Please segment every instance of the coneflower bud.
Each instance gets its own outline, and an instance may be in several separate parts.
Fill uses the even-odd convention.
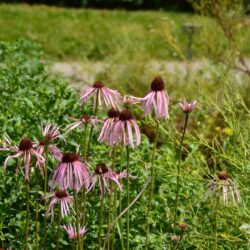
[[[101,163],[100,163],[96,165],[96,168],[95,173],[99,175],[101,175],[107,173],[109,171],[107,166],[105,165],[107,164]]]
[[[91,117],[89,115],[85,115],[81,118],[87,122],[89,121]]]
[[[120,120],[124,121],[133,119],[132,113],[128,110],[124,110],[120,113],[119,118]]]
[[[64,190],[60,190],[55,193],[56,197],[60,199],[64,198],[68,196],[67,192]]]
[[[172,235],[171,238],[171,240],[176,242],[180,240],[180,236],[176,235]]]
[[[226,180],[230,178],[230,177],[226,171],[221,171],[217,173],[218,178],[221,180]]]
[[[23,140],[22,138],[19,144],[19,149],[22,151],[24,151],[32,149],[33,146],[31,141],[27,138],[23,138]]]
[[[119,117],[120,113],[120,111],[118,109],[112,108],[108,111],[108,117],[111,118],[115,118]]]
[[[67,152],[63,155],[62,159],[62,163],[72,163],[78,160],[79,160],[79,156],[76,154],[68,152]]]
[[[151,90],[154,91],[160,91],[164,90],[164,85],[165,85],[163,80],[160,76],[156,76],[153,80],[151,84]]]
[[[93,85],[94,88],[103,88],[105,86],[103,82],[104,81],[98,81],[100,80],[96,81]]]
[[[180,223],[182,224],[179,224],[179,227],[184,230],[185,229],[188,227],[188,224],[184,223]]]

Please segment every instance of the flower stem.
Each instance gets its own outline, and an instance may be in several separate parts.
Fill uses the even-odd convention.
[[[111,192],[109,196],[109,202],[108,213],[108,217],[107,228],[109,228],[110,224],[111,211],[112,201],[112,194],[114,187],[113,181],[111,184]],[[116,154],[116,147],[114,147],[112,151],[112,171],[114,171],[115,162]],[[107,245],[107,249],[109,250],[110,248],[110,236],[108,239]]]
[[[90,131],[88,143],[87,152],[87,156],[88,156],[90,152],[90,148],[93,131],[94,127],[92,124]],[[98,98],[96,98],[95,108],[93,112],[93,115],[96,116],[98,109],[98,105],[97,107],[98,102]]]
[[[57,245],[56,249],[59,250],[59,246],[60,232],[61,217],[61,205],[59,202],[58,220],[57,233]]]
[[[74,190],[74,200],[75,204],[76,216],[76,222],[75,226],[76,226],[77,235],[78,243],[80,250],[82,250],[82,246],[81,242],[79,225],[79,211],[78,206],[77,193],[75,189]]]
[[[123,225],[122,218],[120,218],[120,223],[121,239],[121,244],[122,250],[126,249],[125,248],[124,246],[123,229]],[[123,212],[122,211],[122,192],[119,192],[119,213]],[[120,171],[122,171],[122,167],[123,155],[123,147],[121,147],[120,156],[120,164],[121,168]]]
[[[155,142],[154,140],[154,145],[152,153],[151,164],[151,179],[149,191],[149,200],[147,214],[147,223],[146,240],[146,249],[148,249],[149,234],[150,228],[150,216],[152,201],[154,186],[154,181],[155,171],[154,167],[155,157],[156,149],[158,140],[159,132],[159,124],[160,124],[158,120],[157,121],[156,129]]]
[[[47,175],[48,159],[48,146],[45,146],[45,157],[44,174],[44,196],[46,195],[47,191]],[[47,201],[48,200],[44,199],[44,250],[46,250],[46,246],[47,232],[47,219],[46,215],[47,205]]]
[[[127,157],[126,156],[127,160],[127,207],[129,207],[130,201],[130,184],[129,180],[130,170],[129,148],[128,144],[126,147]],[[130,233],[129,214],[129,210],[128,208],[126,215],[127,231],[127,240],[126,249],[129,250],[129,237]]]
[[[29,247],[28,246],[29,230],[29,211],[30,213],[29,208],[30,210],[29,203],[29,197],[30,187],[29,180],[26,180],[26,234],[25,249],[28,250]]]
[[[38,195],[39,189],[39,171],[40,170],[36,169],[36,250],[40,249],[39,248],[39,222],[38,220],[39,216],[38,212],[39,208],[39,193]]]
[[[101,197],[100,213],[100,215],[99,227],[98,238],[98,249],[101,250],[101,236],[102,224],[103,210],[103,199],[105,198]]]
[[[214,250],[217,250],[218,246],[218,241],[217,226],[217,220],[218,210],[220,198],[219,194],[216,200],[215,208],[214,213]]]
[[[176,229],[177,219],[177,215],[178,201],[179,197],[180,181],[180,169],[181,159],[183,143],[186,131],[188,120],[189,115],[187,112],[185,115],[185,120],[184,127],[181,139],[179,150],[179,158],[177,168],[177,173],[176,182],[177,180],[176,194],[174,210],[174,227],[173,231],[175,235]]]

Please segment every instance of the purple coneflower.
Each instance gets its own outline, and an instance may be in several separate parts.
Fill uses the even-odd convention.
[[[70,223],[68,226],[64,226],[64,228],[66,231],[68,235],[71,240],[77,240],[78,238],[78,236],[76,228],[74,228]],[[79,234],[80,238],[84,236],[87,231],[86,226],[82,227],[79,227]]]
[[[9,159],[14,158],[20,158],[24,161],[25,169],[25,179],[29,181],[29,174],[31,157],[34,155],[39,163],[42,164],[44,163],[44,159],[42,155],[37,151],[34,148],[34,143],[29,140],[30,139],[23,137],[25,138],[22,138],[19,144],[19,146],[12,146],[10,145],[10,141],[5,145],[6,147],[1,150],[12,151],[16,152],[14,153],[16,154],[7,157],[4,163],[4,167],[6,170],[7,163]]]
[[[45,151],[45,147],[48,146],[48,149],[51,154],[55,157],[55,159],[59,160],[62,158],[62,154],[59,148],[52,144],[51,144],[54,140],[58,138],[64,141],[65,141],[63,137],[60,133],[59,129],[57,126],[50,124],[48,124],[44,127],[43,132],[43,139],[36,144],[35,145],[36,148],[39,153],[39,154],[43,155]],[[39,161],[37,161],[37,165],[39,166]]]
[[[58,184],[59,189],[73,189],[77,191],[79,191],[82,186],[85,185],[86,189],[88,188],[90,183],[90,179],[87,168],[87,167],[88,166],[81,162],[78,155],[73,153],[67,152],[62,156],[61,161],[55,170],[52,177],[50,181],[50,186],[53,190]]]
[[[167,94],[164,89],[164,85],[165,85],[163,80],[160,76],[156,76],[158,77],[155,77],[151,84],[151,89],[150,93],[143,98],[142,99],[144,114],[145,115],[149,114],[154,107],[156,118],[159,119],[163,118],[167,118],[169,117],[168,108],[169,102],[169,98]]]
[[[85,104],[90,97],[94,97],[93,106],[94,111],[96,109],[96,105],[99,106],[103,105],[102,104],[101,100],[103,97],[104,102],[107,107],[112,106],[114,107],[117,106],[115,105],[120,103],[121,96],[119,92],[106,87],[102,81],[96,81],[92,87],[85,88],[80,99],[82,104]]]
[[[103,142],[109,145],[113,145],[110,134],[112,133],[115,123],[119,119],[120,111],[118,109],[112,108],[108,111],[108,118],[105,120],[100,134],[98,140],[99,141]]]
[[[197,103],[195,99],[193,102],[189,103],[187,102],[185,98],[184,99],[180,104],[181,107],[184,113],[188,113],[192,112],[195,107]]]
[[[231,195],[233,203],[239,203],[241,199],[240,196],[240,194],[237,188],[226,171],[221,171],[217,173],[217,178],[214,178],[207,186],[211,191],[214,196],[215,194],[222,197],[225,204],[228,204],[228,201],[231,193]]]
[[[135,136],[135,145],[139,147],[141,137],[139,128],[134,119],[133,118],[132,113],[128,110],[124,110],[120,113],[119,118],[119,120],[115,123],[112,134],[111,132],[110,135],[110,141],[112,145],[116,144],[131,145],[133,148],[134,146],[133,132],[132,127],[134,128]]]
[[[87,125],[85,124],[89,123],[95,127],[96,127],[96,122],[98,122],[102,123],[103,121],[99,119],[95,116],[84,115],[81,119],[78,120],[74,118],[69,118],[76,121],[75,122],[71,124],[69,124],[66,128],[67,132],[65,133],[67,133],[81,125]]]
[[[121,192],[122,190],[122,186],[120,182],[119,183],[119,179],[124,178],[128,177],[127,176],[126,170],[125,170],[119,174],[108,169],[108,168],[105,163],[100,163],[96,165],[96,167],[95,172],[91,175],[92,183],[87,192],[88,192],[95,187],[97,180],[99,180],[100,189],[101,195],[103,198],[106,188],[110,193],[110,190],[108,186],[107,181],[108,180],[114,181],[117,185],[119,188]]]
[[[69,195],[65,189],[63,189],[56,192],[51,193],[47,195],[42,199],[45,199],[52,198],[49,204],[46,213],[46,217],[51,211],[51,216],[52,222],[54,219],[54,208],[55,204],[59,204],[61,208],[61,212],[62,218],[70,214],[70,210],[71,208],[73,212],[74,211],[71,203],[72,203],[74,199],[73,196]]]

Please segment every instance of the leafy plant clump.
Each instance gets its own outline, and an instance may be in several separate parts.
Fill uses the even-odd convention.
[[[249,110],[238,90],[238,86],[221,79],[223,86],[219,101],[215,101],[200,89],[192,91],[197,101],[188,102],[184,99],[177,102],[172,101],[165,88],[164,80],[158,75],[153,79],[150,91],[142,98],[127,96],[122,97],[118,91],[111,89],[104,82],[97,80],[91,87],[86,85],[80,97],[58,78],[47,73],[43,60],[44,56],[38,45],[25,41],[21,41],[14,43],[1,43],[0,48],[1,65],[0,76],[0,93],[2,101],[0,105],[1,144],[0,193],[0,247],[18,249],[112,249],[247,249],[249,245],[249,215],[247,211],[249,205],[248,192],[250,167],[249,162]]]

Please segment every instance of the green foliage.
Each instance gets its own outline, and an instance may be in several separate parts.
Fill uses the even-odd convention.
[[[189,86],[183,84],[177,85],[179,79],[172,75],[164,75],[169,81],[168,89],[172,97],[179,98],[185,95],[198,100],[198,106],[190,117],[181,166],[181,186],[178,213],[179,222],[188,223],[188,228],[185,233],[180,249],[211,249],[214,245],[213,225],[214,203],[207,189],[207,180],[203,175],[214,174],[219,170],[226,170],[239,189],[242,197],[242,202],[235,206],[231,201],[228,206],[221,203],[219,207],[218,220],[218,241],[221,249],[248,249],[249,245],[248,233],[240,229],[241,225],[248,224],[250,217],[247,209],[249,205],[249,176],[250,172],[249,155],[249,128],[250,114],[244,100],[239,92],[239,86],[232,82],[228,83],[224,78],[218,78],[217,74],[212,75],[212,81],[211,86],[206,86],[209,82],[201,71],[188,79]],[[39,46],[29,42],[22,41],[14,43],[1,43],[0,50],[1,61],[0,82],[0,93],[2,101],[0,105],[1,134],[7,133],[17,142],[21,136],[26,135],[34,139],[42,137],[39,126],[47,122],[57,123],[63,129],[67,123],[67,116],[79,117],[92,111],[88,108],[82,109],[79,104],[78,96],[59,79],[49,74],[41,60],[44,56]],[[160,125],[160,141],[156,156],[156,175],[153,204],[153,209],[150,218],[152,229],[150,233],[150,245],[155,249],[170,249],[173,221],[173,210],[176,188],[176,180],[177,168],[176,163],[181,129],[183,125],[184,117],[178,105],[170,104],[170,120]],[[6,170],[0,169],[0,197],[0,241],[3,247],[11,246],[15,249],[22,249],[25,236],[25,184],[21,169],[19,176],[15,175],[17,161],[10,161]],[[153,146],[144,134],[139,149],[131,152],[131,200],[139,193],[145,182],[150,172],[150,159]],[[146,192],[130,210],[131,224],[131,236],[130,241],[131,249],[143,249],[145,245],[146,217],[148,198]],[[87,249],[97,249],[98,214],[100,203],[99,189],[95,190],[87,195],[88,225],[89,229],[84,241]],[[98,129],[93,136],[93,151],[89,159],[91,173],[96,163],[106,161],[108,166],[111,167],[111,149],[97,143]],[[31,171],[31,212],[30,249],[35,249],[35,231],[34,220],[35,198],[35,173]],[[70,150],[74,151],[82,144],[83,132],[80,128],[66,136],[67,145],[58,144],[65,151]],[[56,230],[55,223],[48,224],[48,249],[55,249]],[[125,154],[118,149],[118,157],[114,168],[120,170],[126,168]],[[135,85],[141,81],[139,73],[128,75],[129,82],[123,72],[122,78],[129,83]],[[138,119],[141,127],[144,125],[154,130],[155,124],[151,117],[143,119]],[[62,248],[68,249],[71,243],[66,234],[62,232],[60,241]],[[103,239],[106,233],[108,194],[105,198]],[[41,201],[39,220],[40,224],[39,235],[43,238],[43,210]],[[49,159],[49,176],[56,165],[54,160]],[[121,249],[118,230],[117,229],[115,249]],[[134,109],[135,117],[140,117],[141,109]],[[1,166],[8,153],[1,153]],[[122,197],[125,208],[126,198],[125,191]],[[147,81],[145,80],[143,93],[146,93]],[[209,87],[211,92],[216,91],[213,96],[208,94]],[[192,81],[200,83],[195,85],[190,85]],[[134,94],[132,86],[129,94]],[[245,87],[241,87],[240,91],[244,92]],[[121,78],[117,78],[117,83],[121,82]],[[101,116],[106,117],[102,111]],[[182,233],[180,229],[176,233]],[[38,194],[43,195],[42,191]]]

